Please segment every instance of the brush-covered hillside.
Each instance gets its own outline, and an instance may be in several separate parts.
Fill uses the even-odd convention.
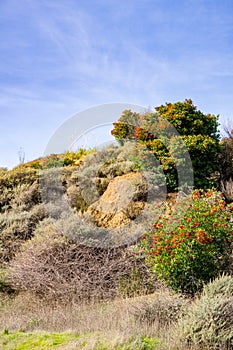
[[[66,349],[173,349],[217,349],[228,350],[233,348],[233,215],[233,138],[231,132],[221,140],[218,130],[218,116],[203,113],[195,107],[190,99],[183,102],[170,103],[157,107],[155,111],[141,115],[128,110],[123,112],[113,126],[112,132],[119,145],[110,145],[101,150],[91,149],[52,155],[20,165],[11,170],[0,168],[0,325],[1,330],[0,343],[3,349],[45,349],[49,348]]]
[[[129,277],[135,268],[141,276],[144,292],[152,290],[150,278],[147,279],[147,269],[142,259],[136,259],[126,246],[128,241],[132,240],[123,227],[135,219],[144,208],[147,197],[147,183],[132,161],[128,160],[130,150],[128,146],[117,147],[111,146],[99,152],[92,150],[86,151],[82,149],[75,153],[70,152],[62,155],[53,155],[21,165],[9,171],[2,169],[0,178],[1,194],[1,204],[0,223],[1,227],[0,252],[1,271],[3,276],[8,275],[6,286],[2,279],[2,285],[15,291],[28,290],[47,297],[54,295],[61,298],[86,297],[112,297],[119,292],[119,279]],[[80,267],[82,271],[82,279],[80,280]],[[142,222],[139,230],[143,230]],[[127,238],[121,240],[120,235]],[[58,271],[54,270],[57,263]],[[116,231],[111,234],[111,228]]]

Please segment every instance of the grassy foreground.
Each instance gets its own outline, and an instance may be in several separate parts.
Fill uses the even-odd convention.
[[[5,329],[1,335],[0,342],[1,349],[8,350],[36,350],[59,349],[65,349],[69,350],[74,349],[82,349],[105,350],[128,350],[132,349],[141,350],[149,350],[156,349],[158,344],[160,343],[157,339],[146,337],[132,337],[127,340],[121,340],[118,336],[107,339],[106,334],[97,333],[93,333],[81,335],[77,335],[70,333],[58,333],[36,332],[30,333],[16,332],[10,333]]]
[[[0,350],[37,350],[62,349],[69,350],[73,349],[77,350],[81,349],[90,350],[159,350],[166,349],[167,341],[159,330],[164,328],[164,324],[157,323],[149,324],[143,320],[141,321],[136,317],[138,314],[138,307],[144,303],[149,303],[157,300],[159,294],[116,300],[100,303],[80,304],[74,303],[64,304],[56,302],[47,302],[30,294],[24,293],[12,298],[0,294]]]
[[[79,337],[68,333],[50,333],[40,332],[30,333],[16,332],[10,333],[5,329],[1,335],[0,340],[1,349],[11,350],[38,349],[44,349],[61,348],[60,346],[66,345],[75,341]]]

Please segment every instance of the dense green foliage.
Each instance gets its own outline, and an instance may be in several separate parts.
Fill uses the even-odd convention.
[[[116,138],[122,142],[125,140],[137,140],[139,144],[143,144],[156,158],[160,163],[161,168],[166,176],[167,185],[169,190],[176,190],[178,186],[177,165],[180,165],[186,161],[184,154],[188,152],[191,158],[194,174],[194,183],[196,188],[209,188],[216,183],[216,173],[219,169],[217,158],[220,151],[217,116],[203,113],[196,108],[190,99],[186,99],[184,102],[168,103],[155,108],[156,113],[149,113],[139,116],[129,111],[125,111],[114,126],[112,133]],[[144,158],[142,153],[139,149],[138,157]]]
[[[120,117],[116,123],[113,123],[114,127],[114,128],[111,132],[111,133],[122,146],[126,141],[132,140],[134,137],[135,132],[135,128],[140,126],[141,121],[140,120],[141,118],[139,113],[133,112],[130,110],[125,110]]]
[[[143,235],[140,248],[147,257],[148,263],[156,273],[158,278],[167,282],[169,286],[178,291],[193,293],[201,289],[203,285],[211,279],[217,277],[219,273],[226,271],[232,261],[231,255],[233,246],[233,223],[231,219],[232,215],[233,205],[226,205],[221,193],[208,190],[209,191],[196,190],[191,196],[187,197],[183,200],[171,211],[164,214],[154,225],[153,231]]]

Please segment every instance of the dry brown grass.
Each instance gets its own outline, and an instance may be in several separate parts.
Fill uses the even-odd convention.
[[[137,337],[142,336],[161,338],[166,347],[161,345],[161,349],[173,349],[173,340],[170,339],[170,328],[172,324],[172,319],[170,323],[166,320],[157,318],[148,323],[146,320],[138,320],[135,316],[135,309],[140,307],[143,303],[150,304],[163,298],[173,298],[168,290],[164,289],[159,292],[149,295],[123,299],[116,299],[110,302],[82,304],[74,302],[63,304],[61,302],[55,301],[49,303],[38,297],[33,296],[28,293],[21,293],[13,299],[4,296],[0,305],[0,329],[6,328],[12,331],[19,331],[28,332],[42,330],[50,332],[57,332],[74,331],[77,333],[82,334],[91,332],[89,344],[85,349],[93,349],[95,344],[101,339],[111,340],[111,348],[113,349],[115,345],[128,340],[133,336]],[[72,345],[68,345],[67,349],[72,349]],[[165,308],[167,307],[163,302],[161,305]],[[77,341],[73,345],[78,346]]]
[[[122,299],[116,299],[112,301],[96,303],[92,302],[84,304],[75,302],[70,302],[65,304],[55,300],[48,303],[47,301],[29,293],[22,293],[12,299],[8,296],[4,295],[0,295],[0,330],[6,328],[11,332],[16,331],[30,332],[34,331],[65,332],[69,331],[81,334],[80,339],[66,346],[60,348],[68,350],[82,348],[78,346],[86,342],[85,350],[101,349],[98,344],[108,344],[103,349],[145,349],[137,346],[144,335],[148,338],[160,339],[161,343],[155,350],[208,350],[211,348],[201,344],[194,345],[193,342],[187,343],[177,333],[179,322],[177,324],[177,317],[180,309],[182,317],[180,319],[185,320],[186,315],[198,303],[199,297],[193,301],[189,299],[184,299],[183,307],[180,308],[181,296],[171,292],[163,287],[155,293],[148,295]],[[145,310],[145,306],[150,307],[155,311],[156,317],[150,322],[145,318],[135,317],[135,310]],[[120,347],[126,344],[130,341],[130,347]],[[224,347],[219,347],[218,350],[229,349]],[[174,307],[175,317],[171,312]],[[174,305],[171,304],[174,299]],[[205,313],[202,318],[205,319]]]

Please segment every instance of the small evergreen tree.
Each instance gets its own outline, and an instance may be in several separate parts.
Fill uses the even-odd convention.
[[[140,114],[136,112],[132,112],[131,110],[124,110],[122,114],[118,121],[115,123],[113,123],[114,127],[111,133],[116,139],[119,143],[121,145],[125,144],[123,143],[134,138],[135,131],[136,127],[140,126],[141,123],[140,118],[141,120]]]

